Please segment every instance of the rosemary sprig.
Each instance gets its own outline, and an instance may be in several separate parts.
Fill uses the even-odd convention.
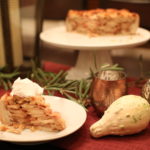
[[[85,107],[87,107],[90,103],[90,102],[86,100],[89,98],[88,92],[89,92],[91,81],[87,79],[88,80],[66,80],[66,78],[67,72],[62,70],[61,71],[57,73],[49,72],[44,71],[41,67],[37,66],[34,61],[31,61],[32,65],[32,67],[30,71],[26,72],[27,73],[23,75],[26,77],[27,77],[35,82],[37,82],[40,86],[44,87],[45,94],[51,95],[55,95],[56,92],[58,92],[63,96],[67,97],[67,98],[76,102],[80,104]],[[13,73],[8,73],[0,72],[0,86],[1,86],[6,90],[11,89],[12,83],[19,75],[21,76],[20,72],[19,72],[15,70]]]
[[[52,91],[57,91],[59,92],[64,96],[79,103],[80,104],[86,107],[87,106],[90,104],[89,101],[87,102],[88,97],[89,97],[88,93],[90,88],[91,83],[90,81],[82,80],[63,80],[63,83],[60,83],[48,84],[45,86],[45,90],[50,92],[49,93],[51,94]]]
[[[62,70],[57,73],[49,72],[44,71],[42,68],[37,67],[35,63],[33,61],[32,63],[32,70],[30,78],[44,87],[45,91],[45,93],[50,94],[48,95],[53,95],[57,92],[59,92],[61,95],[66,97],[86,107],[87,106],[90,104],[89,101],[87,102],[88,97],[88,93],[90,88],[91,81],[87,80],[66,80],[66,78],[67,72]]]
[[[0,87],[2,87],[6,90],[12,89],[11,88],[12,83],[11,85],[11,83],[13,79],[19,75],[20,75],[20,71],[19,73],[16,69],[14,72],[10,73],[2,72],[3,71],[1,68],[0,77]]]
[[[111,65],[109,64],[105,64],[100,67],[100,71],[111,70],[119,71],[123,71],[125,69],[123,67],[119,67],[119,65],[117,64]]]
[[[11,79],[19,75],[21,73],[14,71],[16,72],[10,73],[4,73],[0,72],[0,78],[5,79]]]
[[[143,56],[141,54],[139,57],[139,65],[140,75],[140,79],[143,79],[145,75],[144,74],[144,69],[143,60]]]

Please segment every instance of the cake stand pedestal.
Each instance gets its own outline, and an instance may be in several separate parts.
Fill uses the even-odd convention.
[[[67,79],[81,79],[88,78],[90,75],[90,71],[91,69],[94,73],[95,72],[99,69],[100,69],[100,66],[107,63],[112,64],[112,60],[111,58],[110,51],[108,50],[102,50],[98,51],[94,50],[95,51],[89,50],[79,50],[79,54],[77,59],[76,62],[75,66],[68,71]]]
[[[111,50],[114,49],[121,50],[119,49],[135,47],[143,44],[147,42],[150,38],[150,33],[148,30],[141,28],[140,27],[134,35],[123,35],[109,36],[89,37],[89,36],[76,33],[68,33],[66,30],[65,25],[60,25],[57,27],[55,27],[48,30],[42,32],[40,35],[41,40],[51,46],[54,46],[60,48],[60,50],[65,48],[67,50],[77,50],[80,52],[79,53],[75,66],[71,68],[68,72],[67,80],[68,79],[84,79],[90,76],[90,70],[95,71],[100,68],[100,66],[107,63],[112,64],[112,59],[110,53]]]

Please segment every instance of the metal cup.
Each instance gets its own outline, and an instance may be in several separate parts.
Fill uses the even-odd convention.
[[[111,103],[120,97],[126,94],[126,74],[122,71],[118,71],[106,70],[108,71],[103,71],[99,73],[97,73],[92,82],[90,93],[91,102],[95,109],[98,115],[98,116],[102,116],[104,112],[109,106]]]

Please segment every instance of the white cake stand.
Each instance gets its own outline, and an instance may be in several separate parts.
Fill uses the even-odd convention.
[[[40,34],[40,37],[42,41],[52,46],[55,46],[60,48],[64,48],[70,50],[79,50],[79,54],[76,63],[76,65],[68,71],[68,74],[67,79],[83,79],[89,77],[91,68],[94,72],[96,70],[96,66],[98,68],[103,64],[107,63],[111,64],[112,63],[112,59],[110,54],[110,50],[115,49],[125,48],[138,46],[143,44],[147,42],[150,38],[150,32],[147,30],[142,28],[138,28],[137,33],[133,35],[125,35],[107,36],[91,37],[84,35],[76,33],[70,33],[66,31],[65,26],[66,25],[63,25],[56,27],[45,31]]]

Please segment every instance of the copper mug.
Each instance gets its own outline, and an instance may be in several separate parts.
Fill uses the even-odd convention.
[[[96,74],[96,75],[93,79],[91,87],[90,94],[91,102],[95,109],[98,115],[98,116],[102,116],[105,110],[109,107],[111,103],[120,97],[126,94],[126,76],[125,72],[121,71],[116,71],[108,70]]]

